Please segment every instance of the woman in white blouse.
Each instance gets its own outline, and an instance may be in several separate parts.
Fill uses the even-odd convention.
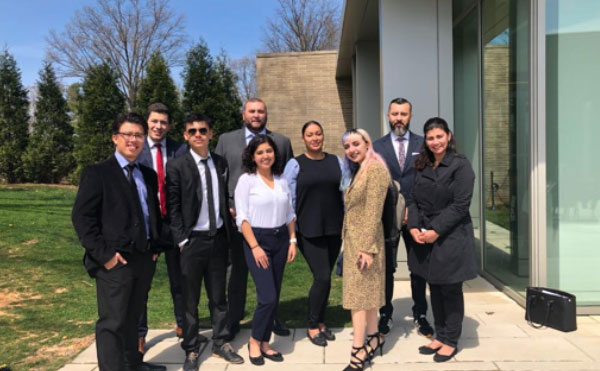
[[[269,342],[277,308],[285,264],[292,261],[296,255],[295,214],[292,206],[291,195],[287,182],[281,175],[283,165],[274,142],[271,138],[265,135],[258,135],[250,141],[243,154],[242,161],[245,172],[239,179],[235,191],[236,223],[244,237],[244,252],[247,264],[256,286],[257,294],[257,304],[252,323],[252,332],[248,345],[249,357],[252,364],[259,365],[264,364],[264,357],[276,362],[284,361],[282,355],[270,347]]]

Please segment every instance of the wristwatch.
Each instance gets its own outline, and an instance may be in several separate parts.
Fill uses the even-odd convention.
[[[291,243],[296,243],[297,245],[297,239],[296,238],[292,238],[288,241]]]

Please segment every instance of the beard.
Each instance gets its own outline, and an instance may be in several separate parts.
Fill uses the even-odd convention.
[[[409,128],[410,124],[410,122],[405,125],[401,125],[397,126],[390,122],[390,126],[394,134],[399,137],[403,137],[407,132]]]
[[[251,132],[255,134],[257,134],[263,130],[266,126],[266,119],[264,122],[263,121],[259,127],[254,127],[249,121],[245,120],[244,121],[244,126]]]

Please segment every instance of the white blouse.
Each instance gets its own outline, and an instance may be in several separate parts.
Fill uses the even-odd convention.
[[[236,224],[241,231],[242,221],[246,220],[252,227],[265,228],[274,228],[288,224],[294,220],[296,216],[292,206],[292,197],[287,182],[283,176],[274,176],[274,188],[272,189],[265,183],[259,175],[244,173],[238,180],[235,192]]]

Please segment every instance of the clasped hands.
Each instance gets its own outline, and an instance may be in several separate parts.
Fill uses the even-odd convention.
[[[439,238],[439,234],[435,230],[431,229],[430,230],[422,229],[420,230],[416,228],[411,228],[409,231],[414,241],[420,244],[424,244],[427,243],[431,244],[435,242]]]

